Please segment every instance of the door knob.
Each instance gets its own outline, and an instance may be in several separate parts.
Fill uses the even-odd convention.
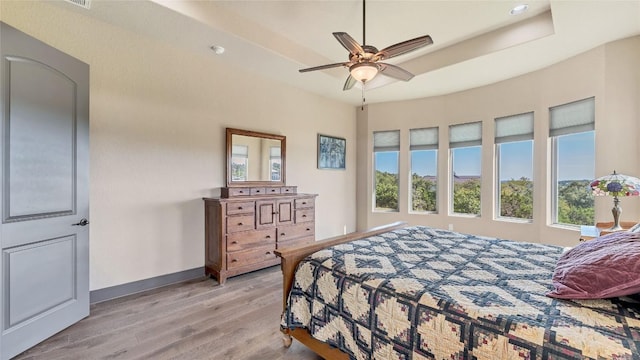
[[[85,218],[84,218],[80,220],[80,222],[72,224],[72,226],[85,226],[89,224],[89,221]]]

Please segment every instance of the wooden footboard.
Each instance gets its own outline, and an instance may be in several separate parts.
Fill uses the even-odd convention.
[[[281,267],[283,274],[283,310],[285,309],[288,296],[292,286],[296,269],[300,261],[311,254],[328,247],[371,236],[402,228],[407,226],[407,222],[396,222],[390,224],[377,227],[361,232],[356,232],[323,240],[300,246],[275,250],[275,252],[281,259]],[[286,336],[290,336],[296,339],[324,358],[329,359],[348,359],[347,355],[334,348],[311,337],[305,329],[294,329],[296,330],[285,329],[283,331]],[[285,340],[285,346],[290,345],[290,340],[288,345]]]

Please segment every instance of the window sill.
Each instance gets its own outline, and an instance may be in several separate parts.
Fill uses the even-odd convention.
[[[413,215],[436,215],[439,213],[436,211],[409,211],[408,214]]]
[[[559,229],[566,230],[570,230],[578,232],[580,231],[580,226],[578,225],[559,224],[550,224],[549,227]]]
[[[471,218],[479,218],[482,216],[479,214],[473,214],[455,213],[450,213],[449,216],[454,217]]]
[[[511,218],[507,217],[498,217],[493,219],[496,221],[507,222],[511,223],[526,224],[532,224],[534,220],[530,219]]]

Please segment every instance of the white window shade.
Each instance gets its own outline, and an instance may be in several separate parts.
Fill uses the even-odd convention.
[[[556,136],[589,131],[594,130],[595,116],[595,102],[593,97],[587,99],[581,100],[566,104],[550,108],[550,123],[549,136]]]
[[[400,131],[383,131],[379,132],[373,132],[374,142],[374,152],[389,151],[399,151],[400,147]]]
[[[233,145],[232,148],[232,156],[235,157],[248,157],[248,146],[240,145]]]
[[[495,144],[501,143],[517,141],[532,140],[534,133],[534,116],[533,112],[516,115],[498,118],[495,119]]]
[[[482,122],[474,122],[470,123],[455,125],[451,125],[449,128],[449,148],[455,148],[473,146],[478,146],[482,144]]]
[[[281,156],[281,148],[279,147],[270,147],[270,158],[280,158]]]
[[[431,127],[433,128],[411,129],[410,132],[410,150],[430,150],[438,148],[438,127]]]

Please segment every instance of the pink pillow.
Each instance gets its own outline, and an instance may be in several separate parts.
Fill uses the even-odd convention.
[[[640,293],[640,233],[616,232],[583,243],[563,254],[558,261],[552,278],[554,290],[545,295],[552,297],[567,299],[595,299],[616,297]]]

